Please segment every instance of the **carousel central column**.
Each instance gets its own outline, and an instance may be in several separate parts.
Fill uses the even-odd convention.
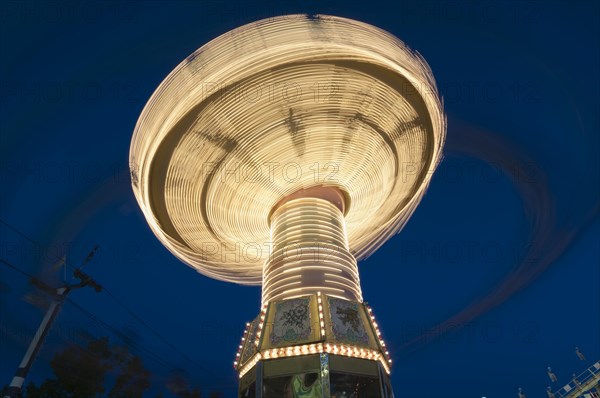
[[[343,195],[334,188],[318,188],[312,192],[307,192],[303,195],[321,195],[315,196],[293,197],[285,200],[276,208],[271,217],[272,252],[264,266],[262,296],[263,303],[275,300],[287,299],[320,292],[335,297],[362,302],[362,298],[357,263],[349,250],[343,213],[344,206]]]

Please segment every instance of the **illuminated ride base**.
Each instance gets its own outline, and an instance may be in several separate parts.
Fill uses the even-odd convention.
[[[360,22],[337,17],[293,15],[259,21],[228,32],[195,51],[164,80],[148,102],[137,123],[130,151],[132,182],[135,196],[153,232],[176,257],[206,276],[235,283],[262,286],[262,310],[246,328],[234,364],[240,376],[239,396],[276,398],[315,397],[393,397],[389,376],[392,362],[370,308],[363,301],[356,261],[367,257],[404,226],[424,194],[441,155],[445,134],[445,118],[431,72],[423,59],[387,32]]]

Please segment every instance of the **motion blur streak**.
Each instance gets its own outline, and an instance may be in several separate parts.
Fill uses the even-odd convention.
[[[451,129],[448,134],[446,152],[478,159],[502,169],[507,175],[512,177],[512,182],[520,195],[530,227],[528,240],[529,244],[514,269],[491,291],[484,298],[475,300],[468,306],[446,320],[436,325],[421,335],[403,344],[400,348],[400,355],[405,356],[416,351],[451,329],[455,330],[498,306],[529,285],[559,258],[598,215],[600,210],[600,202],[591,205],[581,202],[579,206],[571,202],[566,210],[560,209],[557,205],[547,177],[527,154],[500,135],[465,124],[448,122]],[[574,193],[572,200],[586,201]],[[528,177],[524,177],[520,172],[527,170]]]

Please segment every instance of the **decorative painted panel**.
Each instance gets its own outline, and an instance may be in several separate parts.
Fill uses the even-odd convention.
[[[369,346],[369,337],[364,322],[365,320],[362,314],[362,306],[357,302],[350,301],[327,296],[329,307],[331,327],[334,339],[339,342],[349,344],[365,346]]]
[[[278,347],[304,343],[311,338],[312,331],[311,320],[310,297],[303,297],[274,303],[275,311],[270,337],[271,346]]]

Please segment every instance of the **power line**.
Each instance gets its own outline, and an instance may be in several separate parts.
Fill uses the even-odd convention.
[[[5,220],[0,219],[0,223],[4,224],[5,225],[12,230],[22,237],[34,244],[40,246],[41,246],[41,244],[23,233],[11,225],[4,221]]]
[[[22,392],[24,382],[31,368],[54,321],[58,315],[66,297],[72,290],[88,286],[94,287],[99,291],[99,285],[90,277],[80,270],[93,256],[97,248],[89,253],[82,266],[76,270],[75,275],[80,281],[78,284],[66,284],[58,288],[53,288],[36,278],[30,276],[30,282],[54,296],[35,334],[31,340],[29,346],[16,370],[14,375],[7,389],[5,396],[12,398],[17,398]],[[23,275],[28,275],[25,271],[20,270],[20,268],[4,260],[3,264],[8,265],[13,269],[18,271]]]
[[[133,340],[129,338],[122,332],[105,322],[83,307],[71,300],[67,298],[65,301],[69,303],[75,307],[91,319],[105,327],[110,331],[117,337],[127,344],[131,344],[135,348],[147,354],[151,358],[168,369],[169,370],[175,370],[179,368],[172,364],[158,355],[148,349],[145,348],[138,343]]]
[[[112,298],[116,301],[119,306],[120,306],[134,318],[149,330],[157,337],[166,344],[173,350],[181,356],[193,364],[197,366],[202,370],[208,373],[213,376],[215,376],[211,371],[191,358],[187,355],[178,349],[171,343],[148,324],[108,290],[103,286],[104,291]]]
[[[182,357],[196,366],[203,371],[214,377],[218,377],[207,368],[191,358],[180,350],[152,327],[106,288],[104,284],[101,284],[104,291],[120,306],[129,314],[141,324],[145,327],[164,343],[166,344],[174,351]],[[22,232],[18,229],[0,218],[0,223],[4,224],[12,230],[33,244],[41,246],[40,243]],[[35,280],[36,278],[28,274],[29,277]],[[55,258],[59,259],[57,255]]]
[[[129,338],[122,332],[107,323],[99,318],[88,310],[70,299],[66,298],[65,301],[70,303],[90,318],[108,329],[117,337],[125,343],[130,345],[146,354],[149,357],[169,370],[174,371],[178,370],[179,368],[152,351],[140,345],[140,344]],[[220,384],[214,384],[209,387],[222,387]]]
[[[3,259],[0,259],[0,263],[1,262],[12,269],[27,277],[31,279],[38,279],[31,274],[25,271],[24,271],[16,266]]]
[[[145,327],[164,343],[168,345],[171,349],[190,362],[202,370],[214,376],[216,376],[211,371],[191,358],[180,350],[146,322],[112,293],[102,284],[103,290],[120,306],[129,314],[141,324]],[[0,222],[8,227],[12,230],[32,243],[41,246],[39,242],[30,237],[0,218]]]
[[[141,345],[127,336],[125,334],[101,319],[88,310],[67,297],[62,299],[72,305],[95,322],[101,325],[110,331],[114,335],[126,344],[130,345],[134,348],[146,355],[146,357],[150,358],[170,371],[176,371],[181,368],[174,365],[159,355]],[[32,281],[44,284],[40,280],[23,270],[19,267],[5,260],[0,258],[0,262],[4,264],[22,275],[31,279]],[[217,387],[222,388],[222,385],[214,384],[206,387]],[[84,346],[83,350],[88,350]]]
[[[5,221],[0,218],[0,222],[19,235],[24,238],[31,243],[39,247],[43,247],[42,243],[32,238],[26,234],[21,231],[17,228]],[[51,257],[57,260],[63,262],[66,268],[71,268],[65,260],[65,256],[61,257],[56,254],[51,254]],[[76,270],[81,270],[93,256],[92,252]],[[97,244],[92,251],[94,252],[99,248]]]
[[[43,247],[42,243],[32,238],[28,235],[24,233],[17,228],[0,218],[0,222],[19,235],[31,243],[41,248]],[[62,258],[55,254],[51,254],[51,256],[55,259],[59,261],[64,261],[64,266],[67,268],[71,268],[66,261]]]
[[[142,351],[147,353],[151,357],[172,370],[177,368],[161,357],[128,338],[124,334],[100,319],[87,310],[68,298],[65,297],[65,301],[76,307],[90,318],[104,326],[123,341],[130,343]],[[37,279],[37,278],[23,270],[17,266],[1,258],[0,262],[23,275],[28,277],[38,282],[43,283]]]

